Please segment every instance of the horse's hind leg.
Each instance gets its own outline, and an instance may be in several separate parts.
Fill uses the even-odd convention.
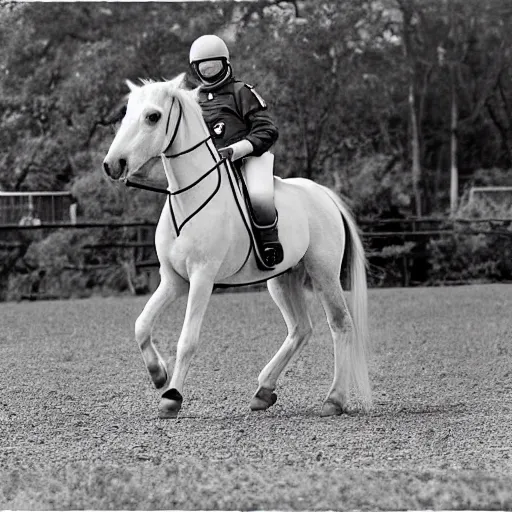
[[[351,370],[351,354],[350,350],[351,334],[353,330],[353,323],[339,279],[339,271],[328,272],[329,265],[324,261],[325,265],[318,264],[308,268],[317,293],[322,303],[331,333],[334,347],[334,374],[333,381],[322,408],[321,416],[341,415],[347,407]]]
[[[273,299],[282,312],[288,331],[288,335],[280,349],[260,373],[258,380],[258,389],[250,404],[251,410],[264,410],[274,404],[277,398],[273,392],[276,386],[278,377],[289,363],[293,356],[298,354],[300,350],[312,336],[312,325],[307,306],[304,284],[305,276],[304,267],[300,265],[288,273],[268,281],[268,289]]]
[[[162,272],[162,279],[157,289],[146,304],[142,312],[137,319],[135,323],[135,336],[148,372],[154,384],[157,389],[162,388],[166,383],[168,376],[165,363],[154,344],[151,338],[151,332],[157,317],[164,307],[169,304],[187,291],[189,285],[181,277],[171,271]]]
[[[352,334],[354,329],[352,319],[340,284],[336,282],[327,289],[319,290],[319,294],[325,310],[333,341],[334,349],[334,375],[332,384],[323,405],[321,413],[322,416],[338,415],[346,411],[347,407],[350,383],[351,367],[351,362],[350,345],[352,341]]]

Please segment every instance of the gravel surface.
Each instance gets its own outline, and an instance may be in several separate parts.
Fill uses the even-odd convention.
[[[148,298],[100,298],[71,301],[0,304],[0,508],[17,509],[335,509],[512,509],[512,285],[483,285],[470,287],[371,290],[369,295],[373,354],[369,365],[376,406],[368,416],[356,412],[339,417],[319,418],[320,408],[332,378],[332,344],[322,310],[312,296],[315,335],[296,362],[282,376],[277,389],[278,403],[266,412],[252,413],[248,406],[257,385],[258,373],[278,349],[287,332],[279,312],[266,292],[214,294],[203,327],[202,345],[189,373],[182,412],[178,420],[160,420],[157,414],[159,393],[152,388],[133,337],[133,323]],[[162,316],[155,330],[157,342],[166,356],[174,352],[186,305],[181,300]]]

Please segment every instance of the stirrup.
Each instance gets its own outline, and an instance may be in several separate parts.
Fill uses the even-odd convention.
[[[258,247],[258,252],[260,253],[262,266],[259,269],[266,270],[273,270],[274,267],[282,262],[284,258],[284,252],[281,243],[279,242],[277,224],[278,219],[276,214],[276,219],[272,224],[265,226],[260,226],[253,220],[254,233],[255,235]]]
[[[270,242],[266,244],[263,244],[262,257],[266,266],[270,267],[274,267],[282,262],[284,258],[284,254],[282,246],[279,242]]]

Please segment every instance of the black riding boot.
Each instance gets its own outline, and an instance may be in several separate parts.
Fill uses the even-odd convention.
[[[257,226],[256,230],[262,257],[266,266],[269,267],[274,267],[283,261],[284,256],[283,249],[278,237],[277,216],[274,223],[268,226]]]

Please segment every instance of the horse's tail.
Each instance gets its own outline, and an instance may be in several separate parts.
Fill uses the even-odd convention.
[[[372,396],[368,373],[367,360],[369,352],[368,310],[366,270],[366,258],[358,227],[351,212],[339,196],[327,187],[321,186],[337,206],[343,220],[347,240],[345,250],[348,257],[344,260],[348,266],[348,272],[350,277],[351,301],[351,310],[353,322],[353,339],[350,348],[352,365],[352,380],[360,394],[364,410],[370,410],[372,402]]]

